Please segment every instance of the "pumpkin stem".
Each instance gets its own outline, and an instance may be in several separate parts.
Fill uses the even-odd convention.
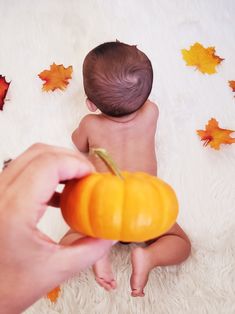
[[[91,153],[95,154],[97,156],[102,159],[107,166],[112,172],[114,174],[120,178],[120,179],[124,179],[120,171],[120,170],[116,164],[106,150],[102,148],[93,148],[92,150],[91,148]]]

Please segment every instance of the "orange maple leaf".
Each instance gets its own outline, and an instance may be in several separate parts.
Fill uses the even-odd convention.
[[[220,149],[220,145],[223,144],[230,144],[235,143],[235,138],[231,138],[230,135],[231,133],[235,132],[235,131],[226,129],[223,129],[218,126],[218,122],[215,118],[211,118],[206,126],[206,130],[197,130],[197,134],[201,137],[201,141],[205,141],[203,145],[206,146],[209,144],[211,148],[218,150]]]
[[[192,46],[191,46],[189,50],[183,49],[181,50],[183,57],[183,58],[188,66],[196,66],[197,69],[204,74],[204,73],[211,74],[216,73],[216,71],[215,67],[223,61],[224,59],[220,58],[219,56],[215,55],[215,47],[211,47],[205,48],[199,43],[196,43]]]
[[[60,288],[61,287],[57,287],[55,288],[47,294],[47,298],[50,299],[51,302],[55,303],[57,300],[61,291]]]
[[[4,76],[0,75],[0,110],[3,110],[4,105],[4,101],[10,84],[11,83],[6,81]]]
[[[72,65],[67,68],[66,68],[62,65],[57,65],[54,63],[50,66],[50,70],[45,70],[38,75],[43,81],[47,81],[43,84],[43,90],[46,91],[53,91],[56,89],[64,90],[67,86],[69,84],[68,79],[71,79],[71,75],[73,70]]]
[[[229,85],[232,89],[233,92],[235,92],[235,81],[231,80],[232,81],[228,81]],[[234,97],[235,97],[235,96],[234,95]]]

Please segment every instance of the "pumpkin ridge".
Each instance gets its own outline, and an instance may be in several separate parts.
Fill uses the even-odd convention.
[[[74,180],[71,180],[64,188],[61,197],[60,206],[62,210],[62,214],[64,219],[66,222],[70,227],[74,225],[73,218],[73,214],[71,208],[71,200],[73,199],[71,191],[74,183]],[[67,197],[64,196],[67,195]]]
[[[122,241],[130,241],[139,242],[138,237],[139,239],[139,234],[138,225],[137,221],[139,221],[139,216],[141,213],[139,206],[141,204],[141,200],[143,197],[143,195],[141,197],[137,196],[138,202],[137,204],[133,203],[130,196],[133,192],[138,194],[144,194],[140,191],[144,181],[140,176],[136,176],[136,172],[134,173],[128,173],[128,178],[126,181],[125,192],[124,209],[129,210],[122,213],[126,217],[122,220],[126,223],[122,223],[122,228],[125,229],[122,233]],[[127,229],[128,231],[128,236],[127,233]],[[128,222],[128,226],[127,224],[126,222]]]
[[[172,187],[166,183],[164,181],[164,184],[168,186],[168,190],[166,192],[167,196],[164,200],[165,206],[164,224],[163,227],[165,230],[167,225],[168,227],[169,228],[165,231],[167,231],[174,225],[175,221],[174,222],[173,224],[169,224],[169,219],[166,220],[166,212],[173,211],[173,207],[169,208],[170,207],[166,205],[169,200],[173,196],[175,197],[177,202],[177,207],[178,205],[178,201],[175,193]],[[176,220],[178,213],[178,211],[175,218],[175,220]]]
[[[99,180],[98,180],[93,184],[95,185],[92,185],[90,192],[90,196],[88,204],[88,219],[91,231],[92,231],[92,235],[93,234],[95,233],[94,228],[92,221],[92,214],[95,214],[92,212],[93,208],[92,204],[93,202],[93,198],[92,196],[95,190],[96,185],[98,184]]]
[[[162,210],[163,212],[161,218],[162,216],[162,221],[160,233],[162,234],[162,230],[165,230],[166,233],[174,224],[175,222],[175,220],[173,224],[169,225],[169,220],[168,216],[170,211],[173,209],[169,208],[169,201],[172,196],[177,199],[176,200],[178,205],[177,197],[172,187],[164,181],[160,179],[158,179],[161,184],[158,184],[151,178],[152,183],[154,184],[161,198],[162,204]],[[165,227],[167,226],[168,228]]]
[[[121,226],[119,235],[119,239],[122,239],[123,233],[123,227],[124,229],[123,222],[124,217],[125,203],[125,199],[126,183],[127,177],[126,179],[125,175],[122,183],[123,191],[122,196],[123,194],[122,201],[122,209],[121,222]]]
[[[141,186],[144,182],[145,184],[145,180],[140,176],[134,176],[134,180]],[[137,213],[136,211],[135,224],[135,225],[133,229],[138,230],[137,224],[136,220],[137,221],[136,217],[138,217],[140,213],[140,211],[138,211]],[[143,191],[141,191],[141,194],[144,195]]]
[[[148,182],[154,189],[158,194],[158,198],[159,196],[161,210],[163,210],[164,212],[164,213],[160,215],[161,221],[159,218],[159,224],[161,227],[161,231],[162,229],[163,224],[164,226],[164,219],[165,213],[164,207],[165,209],[165,203],[164,198],[162,194],[160,188],[159,190],[159,186],[155,180],[155,176],[154,178],[150,177],[148,178]],[[160,230],[159,233],[161,233]]]
[[[93,222],[93,218],[94,212],[92,212],[93,208],[92,204],[93,202],[93,198],[92,196],[94,192],[95,194],[96,186],[100,184],[100,182],[102,179],[103,178],[98,175],[97,176],[97,180],[93,182],[93,184],[90,188],[90,196],[88,204],[87,202],[87,206],[88,218],[89,224],[92,234],[91,236],[94,236],[96,233]]]
[[[148,185],[152,186],[151,182],[149,185],[149,179],[148,181],[149,175],[146,173],[139,172],[138,174],[140,174],[137,178],[141,185]],[[149,195],[144,194],[142,190],[142,194],[145,202],[145,208],[151,208],[151,197],[149,197]],[[142,210],[141,212],[138,212],[138,215],[141,214]],[[146,191],[149,193],[148,191],[149,189]],[[154,189],[155,191],[155,188]],[[138,231],[138,228],[137,229]]]
[[[169,210],[169,206],[167,206],[166,197],[164,197],[162,191],[162,187],[158,188],[158,189],[161,199],[163,211],[162,218],[161,230],[161,234],[162,234],[162,230],[165,230],[166,233],[169,229],[170,228],[166,229],[166,227],[165,229],[166,225],[169,225],[168,214],[167,214]]]

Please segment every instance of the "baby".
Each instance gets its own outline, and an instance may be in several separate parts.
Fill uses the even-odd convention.
[[[72,133],[72,139],[78,150],[86,154],[93,148],[101,147],[106,149],[114,159],[121,170],[133,171],[141,171],[157,176],[157,164],[155,152],[155,139],[156,127],[159,113],[157,105],[148,99],[152,87],[153,77],[153,72],[151,63],[147,56],[135,46],[131,46],[120,42],[109,42],[98,46],[88,53],[84,61],[83,68],[84,89],[87,96],[86,105],[90,111],[95,112],[98,108],[101,112],[97,114],[89,114],[82,119],[78,128]],[[144,288],[148,280],[149,273],[154,267],[179,264],[189,256],[191,247],[189,239],[177,223],[163,235],[146,243],[146,247],[136,247],[131,251],[132,273],[130,281],[133,296],[144,296]],[[97,262],[93,267],[96,281],[107,290],[116,289],[116,283],[108,255]],[[94,156],[88,156],[99,172],[107,172],[108,170],[104,163]],[[73,241],[80,236],[72,230],[62,239],[64,243]]]

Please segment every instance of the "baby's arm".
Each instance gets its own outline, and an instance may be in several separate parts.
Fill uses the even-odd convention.
[[[85,116],[81,121],[78,127],[72,134],[72,140],[74,144],[80,152],[84,153],[88,153],[89,151],[89,147],[87,129],[87,116]]]

